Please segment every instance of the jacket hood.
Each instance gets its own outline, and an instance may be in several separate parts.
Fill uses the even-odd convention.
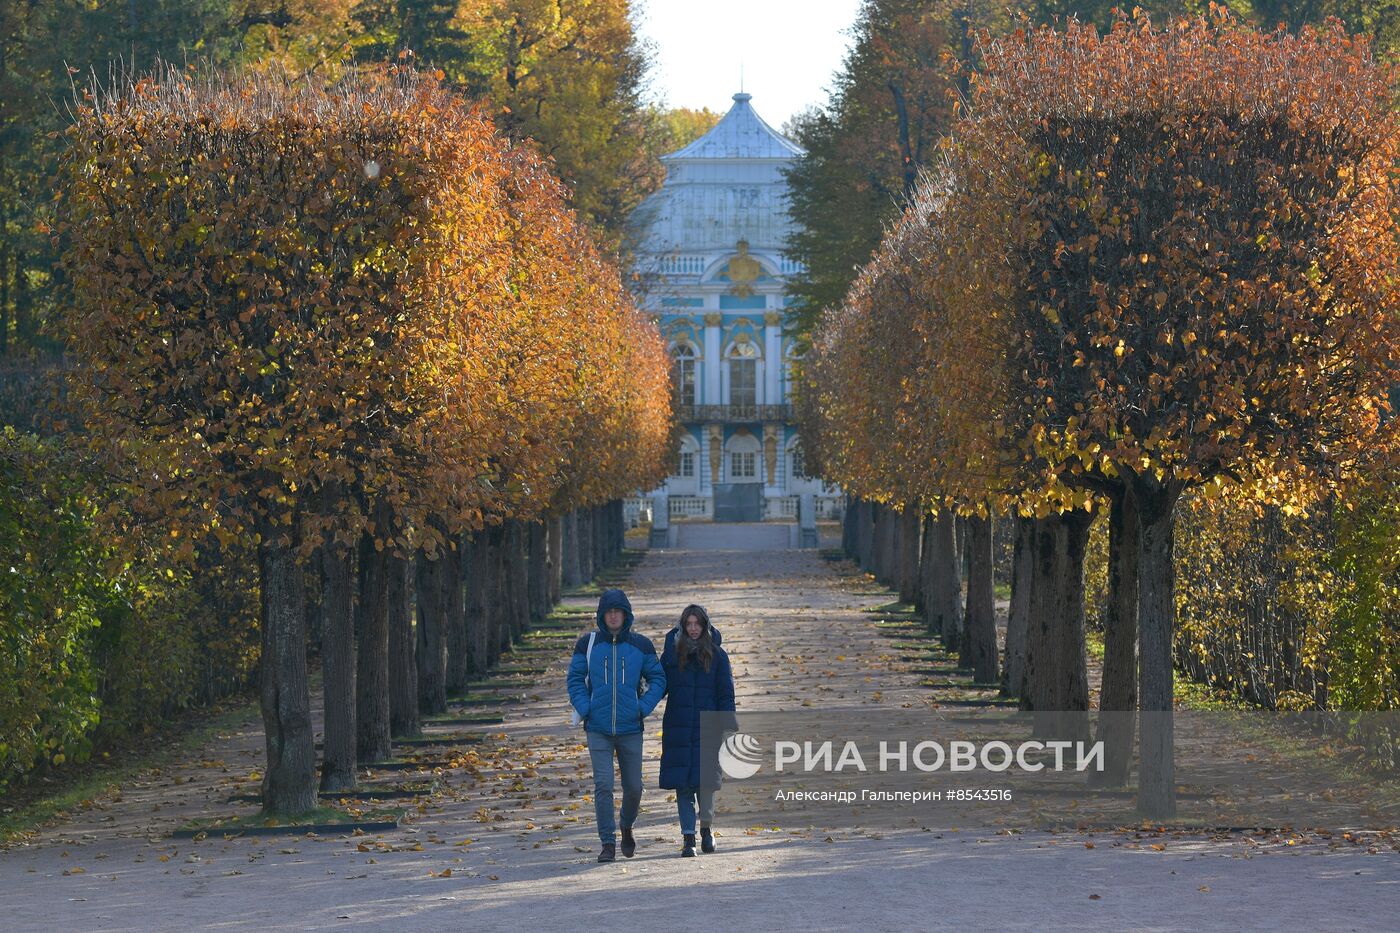
[[[610,589],[603,592],[600,598],[596,615],[596,624],[602,636],[606,638],[612,638],[611,634],[608,630],[604,619],[606,611],[614,608],[621,609],[624,613],[624,622],[618,637],[624,636],[629,632],[634,620],[631,604],[624,592],[619,589]]]
[[[722,637],[719,629],[712,623],[706,622],[711,638],[715,646],[719,647],[722,641]],[[674,644],[675,640],[679,637],[681,629],[679,622],[666,634],[665,646],[668,647]]]

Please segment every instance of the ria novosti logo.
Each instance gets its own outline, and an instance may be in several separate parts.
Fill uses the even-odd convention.
[[[999,773],[1014,769],[1026,772],[1104,770],[1104,742],[1062,741],[1025,741],[1014,746],[1004,741],[977,742],[957,740],[946,744],[934,741],[879,741],[876,754],[851,740],[839,746],[831,740],[819,742],[776,741],[772,747],[776,772],[789,771],[839,773],[850,771],[865,773],[875,770],[879,772],[960,772],[983,771]],[[723,774],[739,781],[752,777],[761,769],[764,755],[761,741],[748,733],[732,733],[722,743],[718,756]],[[1053,756],[1053,761],[1045,761],[1044,755]]]
[[[726,776],[738,780],[746,779],[757,773],[761,766],[762,753],[759,741],[752,736],[744,733],[734,733],[726,738],[719,751],[719,760],[722,770]]]

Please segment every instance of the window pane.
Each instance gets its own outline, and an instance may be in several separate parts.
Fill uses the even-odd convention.
[[[687,353],[687,355],[678,355],[673,362],[672,373],[673,388],[676,393],[678,403],[682,405],[694,405],[696,392],[695,367],[695,359]]]
[[[752,406],[756,404],[756,363],[753,359],[731,360],[730,404],[740,406]]]

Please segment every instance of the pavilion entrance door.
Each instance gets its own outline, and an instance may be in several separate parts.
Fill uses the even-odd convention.
[[[755,482],[735,482],[715,485],[713,489],[714,507],[713,514],[715,522],[761,522],[763,518],[763,485]]]

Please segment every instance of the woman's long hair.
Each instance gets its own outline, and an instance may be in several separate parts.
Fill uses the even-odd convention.
[[[710,622],[706,610],[699,605],[691,604],[685,608],[681,615],[675,644],[679,669],[684,670],[689,656],[694,653],[704,671],[709,671],[714,660],[714,644],[711,634]],[[700,638],[691,640],[686,630],[686,622],[693,615],[701,621],[702,631]]]

